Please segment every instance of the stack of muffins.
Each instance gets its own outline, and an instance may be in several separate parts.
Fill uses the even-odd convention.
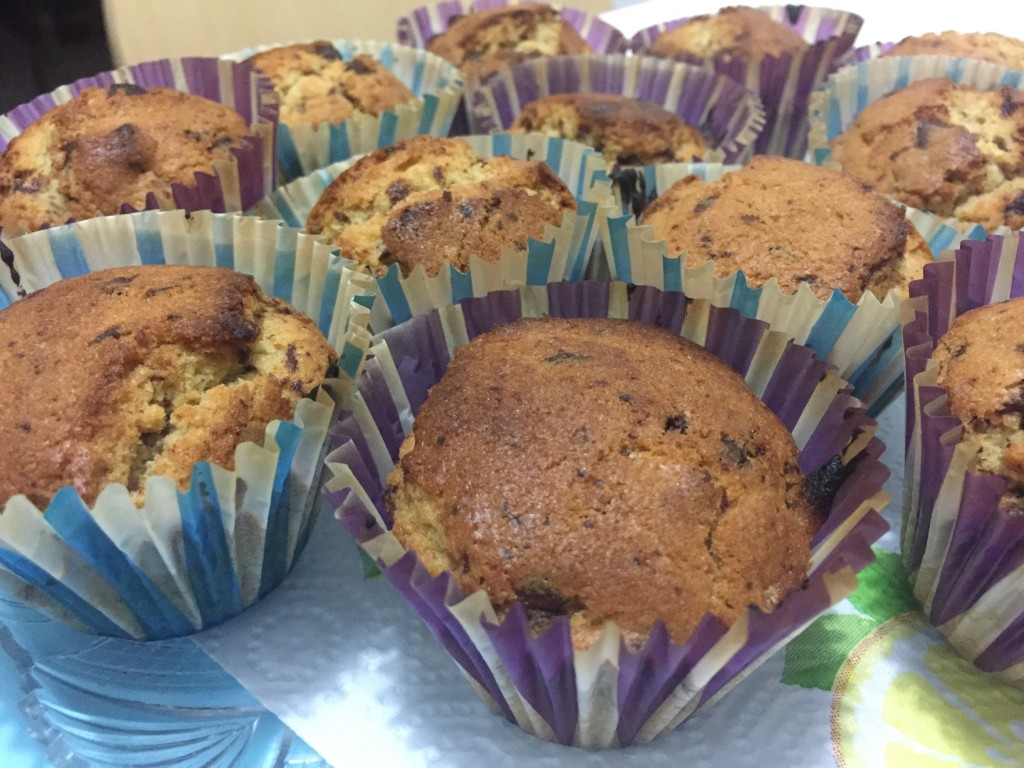
[[[813,7],[733,8],[644,30],[632,40],[585,13],[526,2],[448,3],[418,10],[399,24],[400,45],[318,40],[109,72],[14,110],[0,163],[5,349],[3,513],[0,517],[0,589],[94,633],[148,640],[184,635],[223,622],[259,601],[287,574],[311,533],[322,485],[346,526],[503,716],[546,740],[601,749],[654,739],[730,688],[808,622],[850,593],[882,528],[884,468],[870,418],[900,395],[905,382],[901,336],[935,364],[907,368],[907,402],[931,402],[928,384],[948,389],[950,414],[965,425],[958,461],[939,478],[909,471],[907,558],[929,615],[978,666],[1019,681],[1018,618],[1000,601],[1011,588],[1002,569],[984,585],[994,597],[971,601],[934,573],[962,566],[980,583],[983,558],[936,555],[926,524],[947,473],[1000,479],[993,532],[1019,528],[1021,445],[1014,341],[989,330],[1011,320],[968,315],[943,338],[914,312],[944,317],[1005,297],[1000,288],[964,302],[921,280],[944,247],[1024,223],[1023,91],[1015,89],[1024,43],[997,36],[940,34],[903,42],[883,56],[851,50],[860,18]],[[999,604],[991,638],[969,628],[991,603]],[[808,99],[844,57],[866,60],[830,78],[808,113]],[[986,250],[1004,287],[1017,265]],[[860,103],[851,84],[867,76],[873,104]],[[978,385],[976,369],[999,371],[991,387]],[[911,414],[911,429],[934,417],[922,409]],[[460,125],[483,135],[446,137]]]

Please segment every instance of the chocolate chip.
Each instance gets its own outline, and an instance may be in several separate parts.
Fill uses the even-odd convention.
[[[349,71],[359,75],[364,75],[374,73],[374,67],[366,62],[362,57],[356,57],[346,64],[346,69]]]
[[[631,395],[623,393],[625,394],[619,394],[619,400],[622,402],[628,403],[632,401],[632,399]]]
[[[1003,93],[1003,99],[1000,110],[1002,117],[1010,117],[1021,107],[1021,103],[1014,99],[1014,91],[1008,88],[1004,88]]]
[[[434,167],[432,173],[433,177],[438,183],[442,182],[444,177],[443,170],[439,167]]]
[[[459,212],[465,219],[470,220],[474,218],[474,212],[472,206],[467,202],[464,201],[459,204]]]
[[[688,427],[688,420],[685,414],[675,414],[666,418],[664,429],[665,432],[672,431],[677,431],[682,434],[686,434]]]
[[[1004,212],[1009,214],[1024,215],[1024,194],[1019,195],[1004,208]]]
[[[699,201],[693,208],[693,212],[697,213],[706,211],[714,204],[717,199],[717,195],[710,195]]]
[[[915,139],[915,147],[919,149],[925,149],[931,144],[931,136],[934,130],[949,127],[946,123],[933,120],[922,120],[917,123]]]
[[[722,438],[723,452],[725,460],[737,467],[742,467],[748,463],[748,457],[744,448],[737,442],[729,438]]]
[[[121,338],[122,334],[120,325],[115,325],[108,328],[89,342],[89,345],[93,345],[99,343],[105,339],[110,338],[117,340]]]
[[[758,216],[751,214],[745,214],[741,216],[741,221],[748,224],[758,222],[760,222],[760,218]]]
[[[407,183],[400,179],[389,185],[386,191],[388,198],[392,205],[399,203],[407,197],[411,190]]]
[[[41,188],[41,184],[38,177],[34,177],[29,181],[27,183],[23,177],[16,177],[13,184],[13,188],[14,192],[29,193],[29,194],[39,192]]]
[[[286,367],[288,371],[295,372],[298,367],[298,363],[295,345],[289,344],[286,351]]]
[[[108,97],[113,97],[119,93],[129,96],[141,95],[147,93],[146,89],[133,83],[115,83],[108,87]]]
[[[26,422],[19,422],[17,426],[22,431],[27,433],[32,431],[31,423]]]
[[[340,53],[331,43],[324,41],[318,41],[313,44],[314,51],[320,58],[331,61],[343,59]]]
[[[821,468],[807,476],[805,480],[805,488],[819,514],[827,515],[834,497],[839,488],[849,473],[849,467],[843,464],[841,457],[837,455]]]
[[[566,615],[577,612],[584,607],[582,602],[577,596],[564,596],[556,588],[546,585],[527,585],[516,590],[516,597],[524,606],[528,613],[537,612],[554,616]]]
[[[172,286],[163,286],[161,287],[149,288],[144,292],[143,296],[146,298],[151,298],[159,294],[172,290]]]
[[[961,344],[953,351],[952,355],[954,358],[958,358],[965,354],[968,346],[967,344]],[[1018,352],[1024,353],[1024,345],[1017,345]]]
[[[437,437],[435,442],[437,446],[442,447],[445,445],[446,439],[444,436],[441,436]]]
[[[555,364],[571,361],[586,360],[585,356],[567,351],[563,349],[559,349],[555,354],[545,358],[545,362]]]

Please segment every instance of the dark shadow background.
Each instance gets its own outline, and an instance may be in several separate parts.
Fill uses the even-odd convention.
[[[101,0],[3,0],[0,4],[0,113],[5,113],[16,106],[66,83],[113,68],[104,28]]]

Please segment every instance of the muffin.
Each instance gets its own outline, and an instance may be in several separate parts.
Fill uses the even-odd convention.
[[[489,262],[497,262],[504,247],[525,254],[529,238],[542,238],[546,225],[561,225],[564,214],[575,211],[576,199],[557,175],[543,163],[501,156],[480,158],[464,140],[420,136],[398,142],[368,155],[339,175],[326,189],[307,217],[306,231],[322,235],[342,249],[343,255],[360,263],[380,277],[395,262],[407,276],[417,265],[424,265],[428,276],[434,276],[448,263],[463,271],[474,254]]]
[[[172,198],[172,185],[197,186],[197,174],[214,174],[216,164],[233,161],[232,150],[244,148],[251,133],[244,119],[230,108],[199,96],[162,87],[148,88],[118,83],[106,89],[87,88],[78,97],[47,112],[10,143],[0,161],[0,226],[8,233],[32,231],[98,215],[118,213],[125,204],[137,209],[145,208],[151,193],[159,200]]]
[[[236,445],[248,441],[263,443],[265,426],[274,419],[291,419],[297,401],[321,384],[336,356],[313,322],[281,301],[264,295],[249,276],[223,269],[160,265],[105,270],[55,283],[0,312],[5,343],[0,354],[7,382],[2,393],[0,499],[22,494],[43,509],[61,487],[71,486],[89,506],[108,483],[125,484],[138,506],[143,503],[146,479],[157,474],[172,478],[183,491],[189,487],[194,463],[208,461],[232,470]],[[71,311],[74,323],[64,322]]]
[[[964,33],[952,31],[946,31],[939,33],[929,33],[918,36],[908,36],[880,56],[935,55],[975,59],[979,59],[1016,70],[1024,70],[1024,41],[997,33]]]
[[[1004,225],[1016,230],[1024,227],[1024,92],[1007,86],[989,91],[958,84],[944,78],[921,79],[868,105],[845,131],[830,142],[833,159],[846,171],[866,181],[876,191],[911,206],[949,218],[980,224],[990,230]]]
[[[672,57],[683,55],[695,57],[707,62],[719,59],[752,62],[785,54],[801,54],[809,48],[810,44],[790,28],[772,19],[762,11],[748,7],[727,7],[713,15],[702,15],[691,18],[680,26],[662,33],[651,45],[651,52],[659,56]]]
[[[698,129],[688,124],[679,116],[654,103],[615,94],[601,93],[567,93],[547,96],[527,104],[512,124],[509,132],[518,133],[538,132],[553,137],[560,137],[583,143],[603,153],[610,162],[625,165],[641,165],[677,161],[689,161],[702,158],[709,148],[708,142]]]
[[[589,647],[608,621],[616,622],[633,648],[641,648],[655,623],[663,621],[673,642],[684,643],[708,611],[727,626],[752,605],[768,612],[803,581],[809,561],[811,537],[821,523],[805,488],[793,437],[736,373],[708,351],[657,326],[618,320],[541,318],[499,326],[462,347],[421,408],[387,484],[396,537],[435,575],[449,570],[465,594],[484,589],[501,618],[516,601],[524,606],[535,634],[557,616],[568,615],[575,647]]]
[[[378,115],[416,97],[386,66],[367,54],[359,54],[346,63],[337,48],[329,42],[321,40],[275,48],[256,54],[246,61],[269,78],[281,99],[280,120],[290,127],[306,123],[317,125],[322,122],[335,124],[359,115]]]
[[[742,268],[749,283],[757,287],[775,277],[784,292],[793,293],[805,282],[819,298],[828,299],[834,290],[839,290],[853,303],[867,290],[882,298],[893,288],[905,294],[907,285],[932,258],[926,243],[916,233],[908,239],[909,227],[902,209],[850,176],[790,159],[758,156],[749,165],[710,183],[689,175],[661,193],[643,212],[643,223],[653,227],[655,239],[666,240],[670,256],[685,253],[691,268],[711,259],[718,277],[727,277]]]
[[[561,18],[558,11],[547,5],[523,4],[470,13],[453,19],[446,30],[427,41],[427,50],[450,61],[459,67],[467,77],[482,79],[515,63],[534,57],[594,53],[592,49],[570,24]]]
[[[1024,433],[1021,422],[1020,402],[1024,381],[1024,297],[980,307],[959,316],[938,343],[931,358],[937,366],[937,384],[948,392],[949,411],[965,426],[960,442],[969,446],[971,454],[977,457],[977,471],[1005,477],[1007,486],[999,501],[1000,509],[1019,515],[1024,509]]]

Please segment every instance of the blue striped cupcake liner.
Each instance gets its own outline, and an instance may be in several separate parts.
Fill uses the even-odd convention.
[[[612,203],[613,198],[604,158],[592,149],[578,143],[537,135],[521,136],[497,135],[463,137],[480,156],[510,156],[522,159],[544,161],[567,185],[577,199],[577,213],[568,214],[560,227],[549,227],[543,240],[530,239],[525,255],[506,251],[498,262],[491,264],[474,257],[469,271],[463,272],[450,265],[431,278],[419,267],[406,277],[394,263],[384,276],[375,281],[375,293],[381,298],[373,304],[371,326],[376,332],[433,308],[456,303],[465,298],[517,286],[542,286],[555,281],[579,281],[585,276],[599,232],[598,212]],[[279,219],[293,227],[302,227],[316,202],[333,180],[357,160],[353,159],[317,171],[277,190],[252,209],[249,213],[268,219]],[[347,264],[354,270],[364,269],[356,261]]]
[[[385,66],[412,91],[416,98],[378,116],[363,115],[339,123],[293,126],[279,123],[277,137],[277,156],[283,182],[291,181],[333,163],[386,146],[397,140],[421,134],[446,136],[462,97],[462,79],[458,69],[448,62],[428,52],[393,43],[373,41],[340,39],[332,42],[346,62],[361,54],[368,54]],[[256,54],[279,46],[275,44],[249,48],[221,57],[226,60],[243,61]]]
[[[601,222],[603,246],[612,279],[674,291],[682,291],[694,297],[711,301],[714,306],[735,308],[745,316],[766,321],[773,329],[787,333],[795,342],[809,347],[821,358],[836,366],[840,375],[854,385],[854,394],[867,405],[871,415],[877,414],[901,392],[903,371],[898,302],[894,292],[881,301],[868,291],[854,304],[836,289],[828,300],[819,299],[805,284],[794,294],[783,293],[774,279],[757,288],[749,285],[742,270],[726,278],[716,278],[711,261],[694,268],[687,267],[684,259],[668,253],[666,241],[655,239],[651,228],[637,223],[625,195],[619,195],[616,206],[606,210]],[[682,178],[691,175],[713,182],[740,166],[675,163],[643,169],[641,174],[645,203]],[[931,215],[907,208],[907,219],[913,223],[936,256],[944,249],[954,248],[967,236]]]
[[[90,632],[134,639],[159,639],[183,635],[221,623],[258,601],[283,579],[303,549],[315,519],[326,440],[338,404],[360,371],[370,337],[366,328],[373,299],[365,277],[346,270],[334,250],[282,225],[236,215],[150,211],[128,215],[93,219],[16,238],[10,244],[19,285],[8,268],[0,280],[0,297],[6,307],[24,290],[36,290],[58,280],[111,267],[146,264],[182,264],[226,267],[253,275],[260,287],[313,318],[339,354],[339,375],[297,404],[293,418],[267,426],[264,444],[246,443],[236,448],[233,472],[207,462],[194,464],[190,487],[182,492],[169,477],[149,478],[144,508],[136,508],[124,486],[112,484],[103,488],[91,510],[70,486],[59,491],[44,511],[20,495],[8,499],[0,516],[0,587],[13,597]]]
[[[605,93],[626,96],[657,104],[699,129],[708,137],[711,148],[701,160],[736,163],[745,161],[753,152],[753,143],[764,128],[765,114],[759,98],[736,81],[693,65],[647,56],[564,56],[539,58],[517,64],[488,78],[485,84],[471,88],[466,94],[471,129],[478,133],[508,130],[527,104],[545,96],[564,93]]]

